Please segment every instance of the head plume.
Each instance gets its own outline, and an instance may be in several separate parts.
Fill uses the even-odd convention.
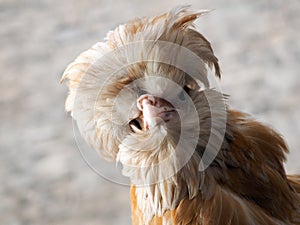
[[[209,84],[205,65],[214,66],[216,75],[220,78],[220,71],[217,59],[214,54],[210,44],[193,26],[193,21],[208,11],[191,11],[188,6],[180,6],[167,13],[151,18],[136,19],[109,32],[104,42],[99,42],[83,53],[72,63],[68,66],[63,75],[61,81],[68,80],[69,94],[65,106],[67,111],[71,112],[72,117],[76,120],[81,133],[88,143],[97,150],[107,159],[116,159],[121,141],[131,132],[127,123],[117,123],[111,119],[117,110],[122,110],[114,106],[116,98],[123,88],[135,80],[149,76],[161,74],[181,85],[196,85],[200,83],[207,87]],[[137,99],[135,93],[131,93],[124,103],[132,108],[128,115],[128,118],[136,113],[136,108],[131,104]],[[196,64],[189,61],[189,57],[179,57],[187,53],[198,59]],[[188,71],[182,71],[176,68],[177,63],[184,65]],[[164,47],[171,44],[179,48],[172,49]],[[166,62],[163,60],[171,53],[171,60]],[[185,75],[192,74],[192,78]]]

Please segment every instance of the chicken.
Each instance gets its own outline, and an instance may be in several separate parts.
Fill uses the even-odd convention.
[[[65,70],[61,81],[68,80],[69,94],[66,101],[66,109],[76,121],[80,131],[87,143],[98,151],[104,159],[120,162],[123,167],[122,173],[131,179],[131,190],[132,224],[155,224],[248,225],[300,224],[300,175],[286,176],[283,164],[288,148],[282,137],[272,129],[255,120],[249,115],[229,108],[227,104],[228,96],[215,88],[210,87],[208,76],[212,69],[220,79],[221,74],[218,61],[208,40],[198,32],[193,22],[208,11],[192,11],[189,6],[180,6],[164,14],[151,18],[136,19],[109,32],[104,42],[99,42],[83,53]]]

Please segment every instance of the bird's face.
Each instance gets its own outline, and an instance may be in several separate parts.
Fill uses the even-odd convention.
[[[105,42],[98,43],[78,57],[66,70],[62,79],[68,78],[70,91],[66,104],[67,111],[71,111],[82,135],[91,146],[99,151],[104,158],[120,161],[124,167],[124,174],[142,182],[153,182],[164,179],[174,175],[191,157],[194,153],[196,146],[206,144],[210,129],[209,121],[211,113],[204,89],[209,87],[207,75],[207,66],[214,66],[216,75],[220,76],[218,61],[214,55],[209,42],[191,26],[192,22],[203,13],[190,11],[183,7],[157,17],[140,19],[121,26],[109,33]],[[200,124],[206,132],[200,134]]]
[[[199,104],[199,98],[198,94],[202,92],[197,82],[178,69],[162,64],[155,63],[155,72],[152,63],[147,63],[144,72],[127,69],[132,74],[127,74],[121,79],[115,79],[115,83],[105,86],[103,91],[99,96],[99,109],[104,101],[112,103],[111,108],[104,113],[111,113],[111,121],[105,121],[114,124],[116,131],[112,132],[114,134],[120,131],[124,131],[124,135],[120,136],[118,147],[117,160],[121,162],[124,168],[123,173],[128,176],[141,182],[157,182],[156,174],[160,174],[159,180],[170,177],[180,169],[192,155],[198,140],[200,126],[198,110],[196,104]],[[146,177],[141,174],[147,174],[147,181],[142,181],[141,177]],[[170,165],[175,165],[171,170]],[[164,174],[159,173],[164,170]],[[102,99],[109,96],[110,98]]]

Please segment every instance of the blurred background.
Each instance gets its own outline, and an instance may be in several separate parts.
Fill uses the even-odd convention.
[[[102,41],[108,30],[135,17],[152,16],[166,11],[182,2],[178,0],[127,1],[117,0],[113,1],[95,0],[0,0],[0,154],[0,224],[7,225],[86,225],[130,224],[129,188],[107,181],[90,169],[81,156],[75,144],[71,118],[64,110],[64,103],[67,92],[66,86],[58,83],[65,68],[78,54],[97,42]],[[286,169],[290,173],[300,173],[300,62],[300,0],[262,0],[258,1],[240,0],[185,1],[196,9],[216,9],[197,21],[198,28],[211,42],[216,54],[219,58],[223,74],[221,85],[223,91],[231,96],[230,103],[232,107],[252,114],[259,120],[271,125],[284,136],[290,148]]]

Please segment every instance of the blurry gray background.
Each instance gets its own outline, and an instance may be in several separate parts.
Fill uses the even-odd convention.
[[[184,3],[177,0],[126,1],[76,0],[0,0],[0,133],[0,224],[7,225],[85,225],[130,224],[129,188],[105,180],[92,171],[83,160],[75,144],[70,117],[64,111],[64,103],[67,92],[65,85],[60,85],[59,80],[66,66],[81,52],[104,38],[107,31],[135,17],[150,16],[166,11],[175,6]],[[300,73],[300,0],[262,0],[258,1],[242,0],[204,0],[202,1],[185,1],[196,9],[217,9],[197,21],[199,29],[211,42],[216,54],[220,60],[223,76],[221,83],[223,92],[231,95],[230,103],[232,107],[245,111],[275,128],[284,136],[290,147],[290,153],[286,167],[289,173],[300,172]]]

